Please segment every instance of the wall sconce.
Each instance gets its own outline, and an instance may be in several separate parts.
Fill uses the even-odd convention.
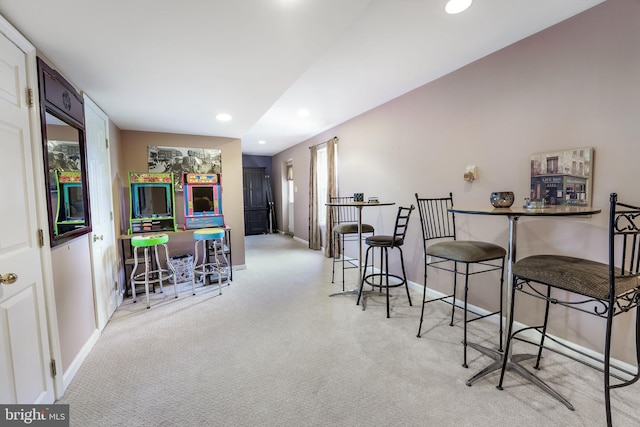
[[[467,166],[464,175],[464,180],[468,182],[473,182],[477,177],[477,167],[474,165],[470,166]]]

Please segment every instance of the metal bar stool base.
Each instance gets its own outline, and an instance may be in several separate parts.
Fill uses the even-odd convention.
[[[167,234],[151,234],[147,235],[132,236],[131,243],[133,247],[134,263],[130,278],[133,302],[137,303],[136,285],[145,285],[146,302],[147,309],[150,309],[149,288],[150,284],[158,284],[160,288],[160,292],[163,293],[163,284],[165,280],[173,279],[175,298],[178,298],[176,278],[176,273],[170,261],[167,245],[169,238]],[[139,264],[138,259],[138,249],[143,249],[144,257],[144,272],[136,273],[137,268]],[[165,251],[165,260],[168,268],[164,269],[160,266],[158,251],[159,246],[163,247]],[[151,269],[149,249],[153,249],[153,253],[155,258],[155,269]]]
[[[221,294],[223,276],[228,284],[230,280],[231,265],[230,267],[224,251],[224,245],[225,231],[221,228],[208,228],[194,231],[195,247],[194,262],[192,274],[192,287],[193,295],[195,295],[195,282],[202,280],[206,286],[208,277],[211,283],[211,278],[217,278],[218,290],[219,295]],[[209,254],[208,247],[210,241],[213,249],[213,260],[209,260]],[[200,262],[200,247],[202,247],[202,261]]]

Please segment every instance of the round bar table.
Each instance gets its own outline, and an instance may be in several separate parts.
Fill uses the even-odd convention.
[[[479,208],[454,207],[448,210],[453,213],[462,214],[504,216],[508,218],[509,224],[508,244],[507,285],[506,307],[510,306],[512,295],[512,287],[513,283],[512,268],[516,260],[517,225],[520,217],[563,217],[586,216],[600,213],[602,209],[578,206],[548,206],[537,208],[516,207],[504,208],[483,207]],[[536,376],[532,374],[517,362],[535,357],[535,355],[520,354],[516,355],[509,355],[469,342],[468,345],[485,355],[495,360],[483,369],[479,371],[467,380],[466,384],[470,386],[479,379],[493,372],[502,368],[503,358],[507,357],[507,369],[512,369],[526,379],[534,383],[544,391],[565,404],[569,409],[573,409],[572,405],[554,390]],[[505,323],[509,325],[509,309],[505,316]],[[509,338],[505,327],[505,340]]]
[[[395,205],[395,202],[349,202],[345,203],[326,203],[326,206],[345,206],[350,207],[355,206],[358,210],[358,240],[359,244],[358,261],[359,280],[356,288],[340,292],[330,294],[329,296],[352,294],[358,295],[359,291],[359,285],[362,281],[363,272],[362,271],[362,211],[364,207],[381,206],[388,206]],[[364,299],[362,306],[363,311],[365,308]]]

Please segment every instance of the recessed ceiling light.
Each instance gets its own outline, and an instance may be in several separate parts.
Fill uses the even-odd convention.
[[[446,13],[451,14],[455,14],[460,13],[464,11],[469,8],[472,3],[472,0],[449,0],[446,5],[445,8]]]
[[[265,140],[260,140],[257,142],[261,145],[263,145],[267,143]]]
[[[304,109],[299,109],[297,113],[300,117],[305,117],[309,116],[310,112],[308,110]]]
[[[216,115],[216,119],[220,121],[229,121],[233,118],[228,114],[224,113],[219,113],[221,114]]]

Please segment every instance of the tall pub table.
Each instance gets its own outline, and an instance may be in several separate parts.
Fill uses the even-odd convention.
[[[518,207],[502,208],[485,207],[479,209],[458,207],[453,206],[449,211],[458,214],[469,214],[480,215],[503,216],[508,218],[509,226],[508,242],[507,283],[506,308],[510,306],[512,296],[512,287],[513,283],[512,268],[516,260],[517,225],[520,217],[557,217],[562,218],[580,216],[586,216],[600,213],[602,209],[578,206],[548,206],[537,208]],[[536,385],[544,391],[558,400],[570,409],[573,409],[572,405],[558,393],[536,376],[531,373],[518,363],[522,361],[535,357],[535,355],[525,354],[510,355],[487,348],[476,343],[468,342],[469,346],[494,360],[491,364],[476,373],[465,382],[470,387],[474,382],[491,373],[502,368],[503,360],[507,357],[507,369],[512,370]],[[508,326],[510,313],[508,309],[504,318]],[[508,338],[508,329],[504,327],[505,343]]]
[[[356,207],[358,210],[358,264],[359,278],[358,285],[356,288],[330,294],[329,297],[340,295],[353,294],[358,295],[359,291],[359,286],[362,281],[363,274],[362,257],[362,214],[363,208],[368,207],[390,206],[395,205],[395,202],[348,202],[346,203],[326,203],[326,206],[330,207],[337,206]],[[365,309],[364,297],[362,300],[362,310]]]

